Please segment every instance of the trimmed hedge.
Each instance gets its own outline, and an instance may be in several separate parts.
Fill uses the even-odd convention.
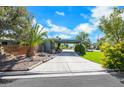
[[[84,45],[82,44],[78,44],[75,46],[75,50],[74,48],[75,52],[76,52],[81,55],[85,55],[86,54],[86,50]]]

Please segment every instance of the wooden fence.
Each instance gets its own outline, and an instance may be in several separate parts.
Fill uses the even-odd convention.
[[[3,45],[5,46],[1,46],[3,47],[5,52],[10,54],[17,55],[21,55],[26,54],[29,47],[30,46],[26,46],[12,45]]]

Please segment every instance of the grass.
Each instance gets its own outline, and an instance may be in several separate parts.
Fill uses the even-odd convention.
[[[102,52],[86,52],[86,55],[82,56],[80,56],[91,61],[95,62],[96,63],[103,64],[103,62],[101,60],[104,56]]]

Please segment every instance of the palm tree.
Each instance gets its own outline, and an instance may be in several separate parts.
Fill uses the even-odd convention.
[[[88,36],[89,36],[87,33],[83,32],[79,32],[79,33],[76,37],[76,39],[81,41],[81,44],[85,45],[86,48],[89,46],[90,40]]]
[[[47,32],[43,32],[43,27],[40,31],[39,29],[39,25],[37,23],[31,30],[30,32],[29,30],[29,38],[28,42],[29,48],[27,52],[27,56],[30,57],[35,56],[35,49],[34,48],[38,45],[44,42],[45,41],[45,37],[47,37]]]
[[[57,51],[61,50],[60,49],[61,42],[60,44],[58,41]],[[57,41],[58,40],[60,40],[62,39],[58,36],[56,36]]]

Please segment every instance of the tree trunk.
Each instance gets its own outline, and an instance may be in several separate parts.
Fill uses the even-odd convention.
[[[60,48],[60,44],[62,43],[58,43],[57,50],[58,52]]]
[[[27,57],[30,57],[35,56],[35,52],[33,47],[29,47],[29,48],[27,52]]]

